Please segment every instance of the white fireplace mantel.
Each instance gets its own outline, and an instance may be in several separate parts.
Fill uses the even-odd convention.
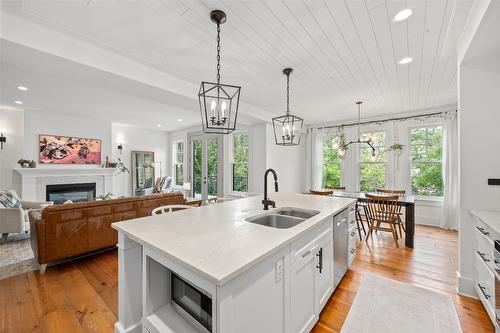
[[[34,177],[57,176],[73,176],[88,175],[101,176],[111,176],[116,173],[117,169],[115,168],[16,168],[13,170],[23,177]]]
[[[69,167],[65,168],[57,167],[52,168],[48,167],[41,167],[37,168],[14,168],[14,180],[20,193],[21,197],[25,200],[42,201],[46,201],[46,185],[61,184],[96,183],[96,196],[103,195],[113,191],[113,180],[114,176],[117,172],[117,168],[79,168]]]

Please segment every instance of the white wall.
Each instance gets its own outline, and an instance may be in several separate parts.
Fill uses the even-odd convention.
[[[112,142],[111,147],[113,159],[121,159],[124,164],[128,167],[131,172],[131,151],[150,151],[154,152],[155,162],[156,163],[155,172],[156,177],[169,175],[170,155],[170,144],[169,135],[166,131],[143,129],[116,124],[112,124]],[[117,196],[128,196],[132,195],[132,173],[122,173],[115,177],[113,184],[113,193]],[[120,142],[123,147],[121,155],[117,147]]]
[[[91,165],[47,165],[39,164],[39,134],[70,136],[89,138],[101,139],[101,163],[104,164],[106,155],[111,157],[111,123],[100,120],[96,120],[91,118],[70,116],[58,113],[53,113],[42,111],[24,111],[24,147],[23,152],[24,158],[37,161],[38,167],[62,168],[75,167],[73,168],[95,167]]]
[[[460,248],[459,277],[459,291],[466,294],[472,294],[473,263],[474,259],[473,246],[474,232],[471,218],[469,214],[469,209],[480,209],[499,210],[500,198],[500,186],[487,186],[487,178],[500,178],[500,149],[497,140],[500,123],[500,112],[498,112],[498,98],[500,83],[500,73],[482,70],[462,65],[459,69],[459,122],[460,168],[460,205],[459,244]]]
[[[5,136],[7,141],[4,145],[4,149],[0,151],[0,189],[14,189],[19,192],[20,189],[12,187],[14,186],[12,181],[13,175],[13,168],[17,166],[17,161],[23,157],[24,131],[24,112],[21,110],[14,110],[0,109],[0,131]]]
[[[301,138],[301,144],[298,146],[282,146],[276,145],[274,136],[273,127],[271,124],[266,124],[267,157],[266,168],[273,168],[278,174],[279,192],[298,192],[300,193],[305,191],[305,165],[305,137]]]

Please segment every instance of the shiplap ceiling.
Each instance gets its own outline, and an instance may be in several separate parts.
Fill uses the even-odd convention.
[[[178,0],[130,1],[86,0],[60,1],[25,0],[20,9],[5,7],[26,19],[30,19],[119,53],[192,82],[215,79],[215,25],[208,19],[211,9],[223,9],[227,14],[228,20],[222,27],[222,82],[242,85],[242,100],[270,112],[270,116],[285,112],[285,79],[281,71],[288,66],[295,68],[291,78],[291,111],[306,119],[308,124],[355,118],[355,101],[363,100],[363,117],[394,113],[399,113],[457,103],[455,45],[472,1],[453,0],[388,1],[380,0],[350,1],[315,0],[295,1],[206,1]],[[392,22],[393,16],[403,8],[411,8],[414,14],[404,22]],[[409,55],[415,60],[407,65],[397,65],[398,60]]]

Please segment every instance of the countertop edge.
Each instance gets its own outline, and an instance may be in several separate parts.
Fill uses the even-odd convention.
[[[223,285],[227,283],[276,252],[288,245],[324,221],[327,217],[332,216],[340,212],[350,206],[357,199],[351,199],[349,203],[334,211],[321,220],[311,225],[306,229],[305,229],[268,251],[229,274],[221,278],[215,277],[194,266],[189,263],[179,259],[155,246],[145,242],[124,230],[119,225],[112,224],[112,228],[126,235],[127,237],[143,246],[149,247],[159,254],[162,255],[198,275],[219,286]],[[350,198],[342,198],[346,200]]]

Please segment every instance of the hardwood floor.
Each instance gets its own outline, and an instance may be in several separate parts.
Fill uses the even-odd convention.
[[[110,251],[57,266],[48,268],[44,275],[32,272],[5,279],[0,281],[0,333],[24,332],[113,332],[113,326],[117,319],[117,251]],[[453,298],[459,316],[463,331],[467,333],[494,332],[492,324],[480,302],[470,298],[459,296],[455,293],[455,285],[458,256],[457,233],[429,227],[417,226],[414,251],[401,247],[396,249],[391,236],[380,232],[370,244],[362,243],[358,244],[358,254],[352,268],[344,278],[326,306],[313,332],[318,333],[326,333],[339,332],[346,317],[365,273],[370,272],[449,295]]]

